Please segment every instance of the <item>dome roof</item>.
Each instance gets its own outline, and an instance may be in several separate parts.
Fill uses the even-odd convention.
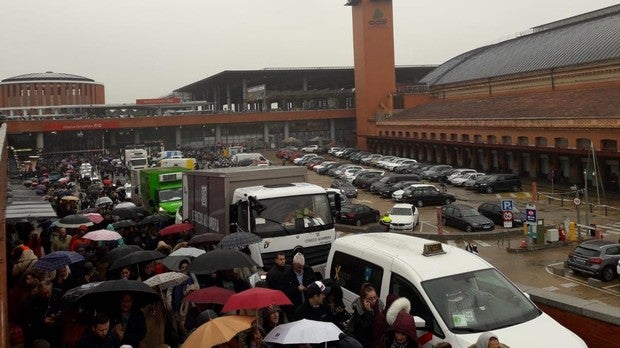
[[[32,73],[28,74],[20,75],[2,80],[2,82],[8,82],[31,81],[41,81],[52,80],[56,81],[60,80],[65,81],[82,81],[95,82],[92,79],[77,75],[64,73],[56,73],[49,71],[44,73]]]
[[[432,85],[441,85],[536,71],[603,61],[620,58],[620,4],[603,9],[534,28],[531,33],[492,45],[481,47],[452,58],[424,77],[421,81]]]

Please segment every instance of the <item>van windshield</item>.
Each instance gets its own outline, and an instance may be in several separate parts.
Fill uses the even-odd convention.
[[[511,326],[532,320],[541,314],[540,310],[517,288],[495,269],[485,269],[426,281],[422,282],[422,286],[447,326],[454,333],[469,333],[489,331]]]

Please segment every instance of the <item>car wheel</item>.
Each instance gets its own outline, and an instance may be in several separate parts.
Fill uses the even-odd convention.
[[[422,207],[424,206],[424,202],[422,200],[418,200],[416,203],[416,204],[418,207]]]
[[[473,230],[472,226],[470,225],[468,225],[465,227],[465,231],[468,232],[472,232]]]
[[[448,198],[447,198],[444,203],[446,205],[448,205],[452,203],[452,200]]]
[[[608,266],[603,269],[601,273],[601,280],[608,282],[614,279],[615,275],[613,268]]]
[[[440,221],[442,221],[442,225],[445,226],[446,226],[446,222],[447,222],[445,218],[441,218],[443,219]]]
[[[380,220],[380,215],[378,214],[374,216],[373,221],[375,222],[379,222]]]
[[[361,226],[362,225],[362,221],[359,219],[358,218],[355,222],[356,227],[357,226]]]
[[[518,192],[522,190],[521,189],[519,186],[515,185],[512,187],[512,191],[514,192]]]
[[[493,193],[493,188],[491,186],[487,186],[486,189],[486,193]]]

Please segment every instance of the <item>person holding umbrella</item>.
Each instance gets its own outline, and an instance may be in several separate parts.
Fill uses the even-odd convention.
[[[113,329],[120,339],[121,344],[131,345],[133,347],[139,347],[140,342],[146,335],[146,320],[142,311],[134,306],[134,296],[130,293],[123,293],[120,298],[119,305],[116,312],[111,316],[112,318]]]
[[[74,348],[116,348],[120,346],[120,340],[114,329],[110,331],[110,318],[103,312],[98,312],[93,319],[91,330],[86,332],[79,340]]]
[[[25,334],[26,346],[28,346],[36,339],[44,339],[50,342],[54,348],[60,346],[61,330],[62,301],[61,300],[62,295],[60,290],[54,288],[52,282],[46,279],[40,282],[38,285],[36,294],[29,299],[26,305],[26,324],[24,328]]]
[[[173,312],[173,316],[176,322],[177,332],[181,337],[186,335],[185,326],[185,321],[188,310],[189,302],[183,301],[184,297],[192,291],[199,289],[198,281],[195,274],[188,272],[189,262],[187,259],[182,259],[179,264],[179,272],[190,277],[180,284],[173,287],[171,293],[171,303]]]

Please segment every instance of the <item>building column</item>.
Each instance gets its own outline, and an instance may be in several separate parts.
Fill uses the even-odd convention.
[[[269,142],[270,144],[269,137],[269,123],[267,122],[266,121],[263,125],[263,134],[264,146],[268,148],[269,148]]]
[[[110,146],[116,146],[116,132],[113,130],[112,130],[109,132],[110,136]]]
[[[284,139],[290,138],[289,137],[289,123],[290,122],[286,121],[284,123]]]
[[[179,128],[175,128],[175,145],[177,149],[181,147],[181,142],[182,136],[181,131],[182,127],[177,127]]]
[[[221,124],[220,126],[219,124],[215,126],[215,143],[221,143],[221,132],[222,134]]]
[[[228,111],[232,111],[231,98],[230,84],[226,84],[226,99],[227,109]]]
[[[336,140],[336,130],[335,121],[334,119],[330,119],[329,127],[330,131],[330,140],[333,144]]]
[[[135,130],[134,133],[134,144],[139,144],[140,142],[140,134],[138,130]]]
[[[241,111],[243,111],[247,110],[247,105],[246,101],[247,95],[247,81],[248,80],[244,79],[242,81],[242,104]]]
[[[40,132],[36,134],[36,146],[37,150],[45,148],[44,147],[44,134],[41,132]]]

